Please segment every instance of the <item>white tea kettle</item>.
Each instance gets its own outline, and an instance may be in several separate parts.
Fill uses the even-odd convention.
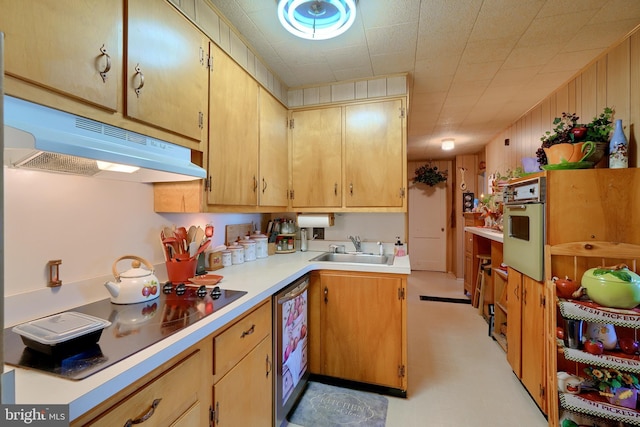
[[[159,297],[161,291],[151,263],[143,258],[133,255],[125,255],[114,261],[112,268],[115,282],[107,281],[105,286],[111,295],[111,302],[117,304],[130,304],[148,301]],[[117,263],[126,259],[134,260],[131,263],[132,268],[126,271],[119,273],[117,270]],[[142,263],[147,267],[147,269],[139,267]]]

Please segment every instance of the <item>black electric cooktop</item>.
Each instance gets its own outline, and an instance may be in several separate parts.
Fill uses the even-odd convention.
[[[83,379],[147,347],[200,320],[245,295],[245,291],[230,290],[181,285],[176,286],[168,283],[163,286],[163,291],[158,299],[136,304],[113,304],[108,299],[85,305],[68,311],[76,311],[111,321],[111,325],[103,330],[98,342],[78,348],[61,356],[51,356],[26,347],[20,336],[8,328],[4,330],[4,355],[6,364],[36,370],[74,380]]]

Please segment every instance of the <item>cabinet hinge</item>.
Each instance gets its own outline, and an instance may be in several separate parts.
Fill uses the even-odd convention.
[[[290,129],[294,129],[295,123],[294,124],[294,119],[290,119],[289,122],[289,127]]]
[[[199,112],[198,115],[198,125],[200,129],[203,129],[204,125],[204,116],[202,112]]]
[[[405,375],[405,365],[399,365],[398,370],[398,376],[400,377],[404,377]]]
[[[219,402],[216,402],[216,407],[215,411],[210,405],[209,412],[209,416],[210,426],[212,426],[218,424],[219,420]]]
[[[214,57],[211,55],[209,55],[207,59],[207,67],[211,73],[213,71],[213,67]]]
[[[295,194],[294,190],[290,190],[289,193],[289,198],[290,200],[294,200],[295,196]]]
[[[545,386],[541,385],[540,386],[540,397],[543,398],[545,397]]]
[[[546,307],[546,297],[543,295],[541,295],[540,298],[540,304],[542,308]]]
[[[206,64],[206,60],[204,50],[201,46],[199,49],[199,61],[202,66],[205,66]]]
[[[406,116],[406,109],[405,107],[401,107],[399,108],[400,112],[399,118],[405,118]]]
[[[405,188],[403,187],[401,188],[400,189],[400,198],[405,198]]]
[[[208,179],[205,180],[205,191],[209,191],[210,193],[212,190],[212,176],[209,176]]]
[[[405,299],[405,289],[403,287],[399,287],[401,288],[398,288],[398,299],[402,300]]]

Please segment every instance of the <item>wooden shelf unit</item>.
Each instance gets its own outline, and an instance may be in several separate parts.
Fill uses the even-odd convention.
[[[556,294],[556,288],[552,278],[566,276],[578,281],[589,268],[625,263],[637,273],[640,256],[640,245],[622,243],[587,241],[545,245],[545,270],[546,274],[545,291],[547,301],[545,343],[547,358],[548,419],[550,427],[558,427],[564,410],[612,421],[620,421],[628,425],[640,425],[640,411],[611,405],[595,393],[582,393],[578,395],[557,392],[557,371],[565,371],[578,376],[584,376],[582,371],[585,366],[596,366],[613,368],[638,375],[640,371],[640,362],[637,356],[630,356],[616,350],[608,351],[603,355],[595,356],[577,349],[569,349],[564,347],[563,341],[557,338],[557,327],[563,323],[565,318],[574,318],[587,321],[602,322],[603,317],[610,319],[606,322],[615,325],[618,337],[628,332],[635,334],[640,328],[640,313],[633,310],[612,309],[600,306],[590,301],[577,301],[560,299]],[[624,417],[617,415],[623,413]]]

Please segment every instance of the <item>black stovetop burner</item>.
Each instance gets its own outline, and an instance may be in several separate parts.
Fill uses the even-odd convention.
[[[77,311],[111,321],[111,325],[104,329],[98,343],[88,347],[78,349],[78,353],[62,358],[47,355],[26,347],[23,343],[20,336],[8,328],[4,330],[4,351],[5,363],[23,368],[32,369],[74,380],[80,380],[100,371],[198,321],[245,295],[248,292],[185,284],[164,283],[160,297],[143,303],[122,305],[112,303],[107,299],[79,307],[68,311]]]

